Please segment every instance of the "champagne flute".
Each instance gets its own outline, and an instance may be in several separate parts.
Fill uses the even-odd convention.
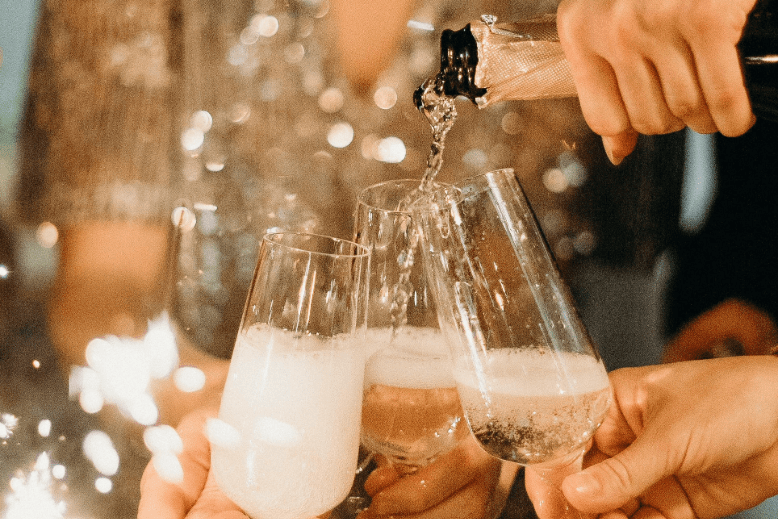
[[[311,234],[279,233],[264,236],[258,262],[247,300],[217,419],[208,423],[208,436],[212,446],[212,471],[221,490],[253,518],[303,519],[330,511],[348,495],[356,471],[364,371],[364,341],[370,254],[366,247],[344,240]]]
[[[418,239],[407,205],[422,193],[419,180],[396,180],[373,185],[362,191],[358,198],[355,222],[355,241],[368,247],[372,254],[367,343],[368,347],[362,415],[362,445],[373,453],[381,455],[401,473],[406,474],[414,472],[456,446],[469,432],[464,422],[460,403],[452,373],[449,349],[437,322],[437,317],[420,261],[414,261],[418,251]]]
[[[580,517],[579,512],[568,505],[558,488],[564,476],[580,469],[585,448],[605,416],[611,400],[611,390],[606,370],[578,315],[571,294],[562,279],[529,204],[512,169],[502,169],[469,179],[456,190],[435,190],[423,204],[416,204],[412,210],[422,236],[423,259],[433,285],[440,323],[453,348],[454,374],[466,417],[474,435],[486,451],[499,458],[534,468],[555,490],[548,500],[535,506],[561,507],[558,517]]]

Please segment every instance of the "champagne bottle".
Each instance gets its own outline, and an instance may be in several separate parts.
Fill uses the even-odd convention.
[[[434,85],[443,94],[450,97],[465,96],[482,108],[503,100],[527,100],[570,97],[577,95],[570,69],[559,42],[554,13],[539,18],[522,22],[498,23],[495,17],[487,15],[457,31],[443,30],[441,37],[441,66]],[[738,46],[741,55],[745,80],[754,113],[759,117],[778,121],[778,14],[776,10],[778,0],[758,0],[750,15]],[[423,85],[414,95],[417,106],[421,107]]]
[[[742,58],[745,81],[752,105],[752,109],[756,116],[778,122],[778,0],[759,0],[750,14],[738,47]]]

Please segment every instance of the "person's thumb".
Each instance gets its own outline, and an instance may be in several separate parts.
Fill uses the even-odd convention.
[[[617,509],[642,494],[655,483],[667,476],[668,459],[658,453],[666,452],[644,437],[637,440],[632,445],[613,457],[591,466],[580,472],[568,476],[562,483],[562,489],[566,499],[576,508],[587,513],[603,513]]]

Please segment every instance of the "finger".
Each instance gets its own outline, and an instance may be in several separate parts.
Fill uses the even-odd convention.
[[[649,506],[643,505],[637,512],[631,516],[631,519],[666,519],[670,518],[675,519],[675,516],[670,515],[666,515],[654,508]]]
[[[185,519],[248,519],[248,517],[241,509],[222,493],[215,481],[212,474],[209,474],[206,484],[199,498]]]
[[[640,507],[640,500],[636,497],[629,500],[625,503],[617,510],[601,515],[600,519],[611,519],[626,517],[631,517]],[[585,454],[584,468],[603,461],[609,457],[595,447]]]
[[[730,299],[707,311],[683,328],[666,346],[662,361],[665,363],[704,358],[706,356],[716,356],[715,350],[728,338],[735,339],[744,349],[747,355],[760,355],[768,353],[770,347],[778,342],[778,331],[770,316],[750,304],[734,299]]]
[[[188,499],[186,494],[181,487],[163,480],[154,469],[153,463],[149,463],[144,471],[141,481],[141,497],[139,502],[138,519],[183,519],[194,502]]]
[[[490,456],[480,448],[474,438],[469,437],[450,452],[440,457],[436,461],[412,474],[401,478],[396,482],[373,496],[370,509],[374,514],[407,514],[416,513],[433,507],[451,496],[474,480],[482,480],[493,487],[496,486],[500,471],[500,461]]]
[[[162,477],[155,467],[153,461],[145,468],[141,483],[141,498],[139,502],[138,519],[182,519],[194,504],[205,485],[210,465],[210,446],[204,435],[204,425],[207,417],[215,415],[214,409],[207,409],[190,414],[184,418],[177,429],[183,444],[183,451],[178,457],[183,476],[182,481],[169,481]]]
[[[585,512],[602,513],[622,507],[626,503],[644,494],[647,489],[669,475],[673,467],[666,456],[657,456],[656,452],[663,452],[663,446],[667,443],[647,429],[632,445],[614,456],[567,477],[562,484],[564,494],[573,506]]]
[[[395,483],[401,478],[400,474],[391,466],[385,466],[374,469],[365,481],[364,486],[365,491],[371,496],[375,496],[377,493]]]
[[[600,136],[613,136],[630,129],[629,118],[623,102],[614,71],[605,59],[592,50],[592,46],[587,44],[589,37],[588,32],[589,22],[581,23],[581,19],[597,18],[597,13],[581,13],[577,2],[561,2],[557,12],[557,24],[559,39],[570,67],[584,118],[592,130]]]
[[[642,431],[642,424],[633,418],[634,412],[630,412],[632,404],[630,391],[635,391],[633,380],[628,377],[629,373],[628,369],[614,371],[609,374],[613,391],[611,404],[602,423],[595,433],[592,445],[584,456],[584,468],[601,462],[619,453],[635,442],[638,433]],[[626,394],[625,402],[629,407],[626,412],[630,414],[630,419],[625,415],[625,411],[622,407],[621,393]]]
[[[433,506],[419,510],[399,513],[393,512],[391,514],[377,513],[372,506],[366,511],[359,515],[357,519],[377,519],[389,515],[393,518],[412,519],[466,519],[476,517],[483,518],[488,517],[491,510],[491,493],[493,486],[484,479],[478,478],[447,497],[448,498]]]
[[[627,514],[620,510],[618,510],[602,514],[599,519],[630,519],[631,515]]]
[[[615,135],[602,137],[603,146],[608,157],[612,164],[617,166],[635,149],[638,137],[638,133],[631,128],[623,132]]]
[[[662,513],[659,517],[670,517],[674,519],[695,519],[695,515],[686,493],[679,483],[678,480],[672,477],[668,477],[661,480],[650,488],[641,499],[643,506]],[[651,514],[646,517],[654,517]]]
[[[680,42],[670,50],[656,53],[653,58],[661,85],[665,101],[671,113],[694,131],[701,134],[713,133],[717,131],[716,124],[709,110],[700,87],[692,54],[685,42]]]
[[[525,472],[525,486],[528,496],[533,504],[538,519],[555,519],[565,517],[567,505],[567,502],[559,488],[555,487],[535,470],[531,467],[526,467]]]
[[[739,56],[735,45],[717,41],[706,41],[704,45],[692,48],[698,73],[699,81],[712,117],[718,129],[723,135],[731,137],[742,135],[754,124],[755,118],[752,112],[741,69]]]
[[[620,92],[618,82],[611,66],[604,60],[597,56],[590,56],[586,62],[573,69],[573,76],[576,87],[583,116],[592,131],[602,136],[613,136],[625,132],[631,128],[629,116]]]
[[[612,63],[616,76],[620,93],[629,118],[630,125],[636,132],[646,135],[666,134],[683,129],[685,125],[681,120],[674,116],[667,105],[657,71],[653,64],[641,58],[631,56],[624,62]]]

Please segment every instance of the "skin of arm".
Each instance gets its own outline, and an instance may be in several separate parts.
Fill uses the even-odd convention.
[[[163,265],[167,250],[167,230],[162,226],[136,222],[106,221],[87,221],[61,233],[62,253],[51,297],[48,303],[48,322],[53,344],[57,351],[63,375],[67,377],[71,367],[86,365],[85,350],[90,340],[107,335],[142,337],[146,331],[148,319],[153,318],[162,308],[160,285],[165,275]],[[215,358],[182,341],[178,341],[179,365],[198,367],[206,376],[205,386],[197,392],[184,393],[177,389],[171,376],[155,382],[153,393],[160,412],[160,422],[176,426],[183,416],[195,409],[218,404],[229,365],[229,361]]]

